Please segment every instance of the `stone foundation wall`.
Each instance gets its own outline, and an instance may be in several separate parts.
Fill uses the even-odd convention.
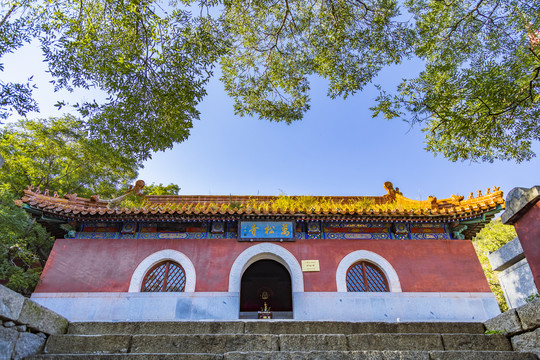
[[[504,334],[510,338],[513,348],[515,351],[536,353],[535,354],[540,357],[540,298],[518,308],[510,310],[496,317],[485,322],[485,326],[488,332],[499,332]]]
[[[40,353],[49,335],[66,333],[68,322],[66,319],[50,310],[19,294],[5,287],[0,285],[0,318],[1,322],[0,331],[0,360],[9,360],[22,359],[27,356]]]
[[[482,322],[501,314],[493,293],[444,293],[378,292],[353,293],[345,292],[293,292],[293,319],[303,321],[341,321],[364,322],[374,321],[393,322]],[[137,292],[135,293],[34,293],[31,299],[67,318],[70,322],[93,321],[193,321],[206,320],[233,321],[239,319],[240,292],[177,292],[165,293]]]

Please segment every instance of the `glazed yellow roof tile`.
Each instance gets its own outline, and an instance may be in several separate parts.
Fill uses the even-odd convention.
[[[39,188],[28,188],[18,204],[42,210],[48,213],[68,217],[121,216],[126,219],[132,216],[171,216],[175,215],[192,216],[208,215],[217,216],[249,215],[254,216],[275,216],[294,215],[314,217],[343,216],[364,217],[405,218],[426,217],[430,218],[443,216],[458,217],[465,217],[497,209],[504,209],[503,192],[498,188],[488,189],[483,196],[480,190],[475,197],[472,191],[467,199],[462,196],[456,195],[440,200],[431,196],[426,200],[419,201],[407,198],[389,182],[384,183],[387,194],[380,196],[232,196],[200,196],[188,195],[146,196],[144,205],[139,208],[130,208],[120,207],[120,199],[104,200],[95,195],[88,199],[79,197],[75,194],[70,194],[60,197],[55,193],[52,197],[47,190],[42,193]],[[130,192],[138,192],[145,185],[140,179]]]

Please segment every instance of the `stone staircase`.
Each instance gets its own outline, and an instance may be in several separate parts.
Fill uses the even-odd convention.
[[[117,322],[70,323],[67,334],[61,335],[52,335],[48,338],[43,355],[36,355],[26,358],[33,360],[60,359],[151,359],[227,360],[262,359],[275,360],[311,359],[428,360],[508,360],[539,359],[534,354],[514,352],[508,338],[501,334],[485,335],[484,325],[480,323],[372,323],[284,321],[268,320],[270,321],[202,322]]]

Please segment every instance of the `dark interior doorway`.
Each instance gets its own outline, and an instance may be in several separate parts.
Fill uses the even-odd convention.
[[[281,312],[288,313],[292,316],[292,294],[291,277],[287,269],[279,263],[273,260],[258,260],[247,268],[242,276],[241,282],[240,299],[240,313],[252,312],[257,313],[264,305],[265,301],[272,312],[277,313]]]

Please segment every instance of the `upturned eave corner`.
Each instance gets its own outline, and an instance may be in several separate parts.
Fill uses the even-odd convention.
[[[442,199],[438,199],[434,196],[428,196],[428,200],[415,200],[405,197],[400,191],[398,187],[394,188],[392,183],[388,181],[383,184],[387,194],[383,196],[387,202],[394,202],[398,205],[413,207],[421,209],[429,209],[433,210],[454,208],[458,209],[462,208],[463,210],[472,209],[482,209],[493,208],[500,204],[504,208],[505,203],[502,192],[499,187],[487,188],[484,195],[481,190],[477,190],[477,196],[475,197],[474,192],[470,192],[469,196],[466,200],[463,195],[453,195],[449,198]]]

